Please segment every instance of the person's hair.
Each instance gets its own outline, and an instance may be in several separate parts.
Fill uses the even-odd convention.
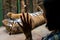
[[[43,5],[44,5],[46,12],[46,17],[47,21],[46,28],[47,26],[49,30],[60,30],[60,9],[59,11],[60,7],[60,1],[56,0],[45,0]]]

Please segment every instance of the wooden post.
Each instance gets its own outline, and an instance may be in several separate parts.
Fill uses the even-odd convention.
[[[11,1],[10,5],[11,7],[10,11],[11,9],[11,12],[13,12],[17,13],[17,0],[9,0]]]
[[[25,4],[24,0],[20,0],[21,2],[21,12],[25,12]]]
[[[30,0],[30,12],[33,13],[33,0]]]
[[[38,3],[39,0],[33,0],[33,12],[37,12],[37,7],[39,6]]]
[[[2,6],[2,0],[0,0],[0,26],[2,26],[2,21],[3,17]]]
[[[32,11],[33,13],[33,0],[25,0],[26,7],[27,11],[31,13]]]
[[[3,18],[7,18],[5,17],[4,16],[5,15],[9,12],[10,12],[10,7],[8,6],[10,6],[9,2],[11,1],[8,0],[2,0],[2,1],[3,13]],[[0,0],[0,2],[1,2],[1,1]]]
[[[17,0],[17,13],[20,13],[21,11],[21,0]]]

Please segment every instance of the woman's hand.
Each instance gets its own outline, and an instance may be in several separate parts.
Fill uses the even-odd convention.
[[[32,28],[32,19],[30,18],[28,12],[27,15],[26,13],[27,17],[23,14],[25,13],[22,13],[21,19],[23,26],[22,25],[18,23],[19,25],[22,29],[24,34],[25,34],[26,38],[26,40],[32,40],[32,36],[31,32]]]

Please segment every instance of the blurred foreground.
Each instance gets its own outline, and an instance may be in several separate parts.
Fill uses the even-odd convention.
[[[19,34],[9,35],[6,31],[5,27],[0,27],[0,40],[25,40],[25,35],[23,33]],[[33,30],[32,31],[33,40],[41,40],[41,38],[51,32],[47,29],[46,29],[45,25],[47,24],[44,24],[38,27]]]

